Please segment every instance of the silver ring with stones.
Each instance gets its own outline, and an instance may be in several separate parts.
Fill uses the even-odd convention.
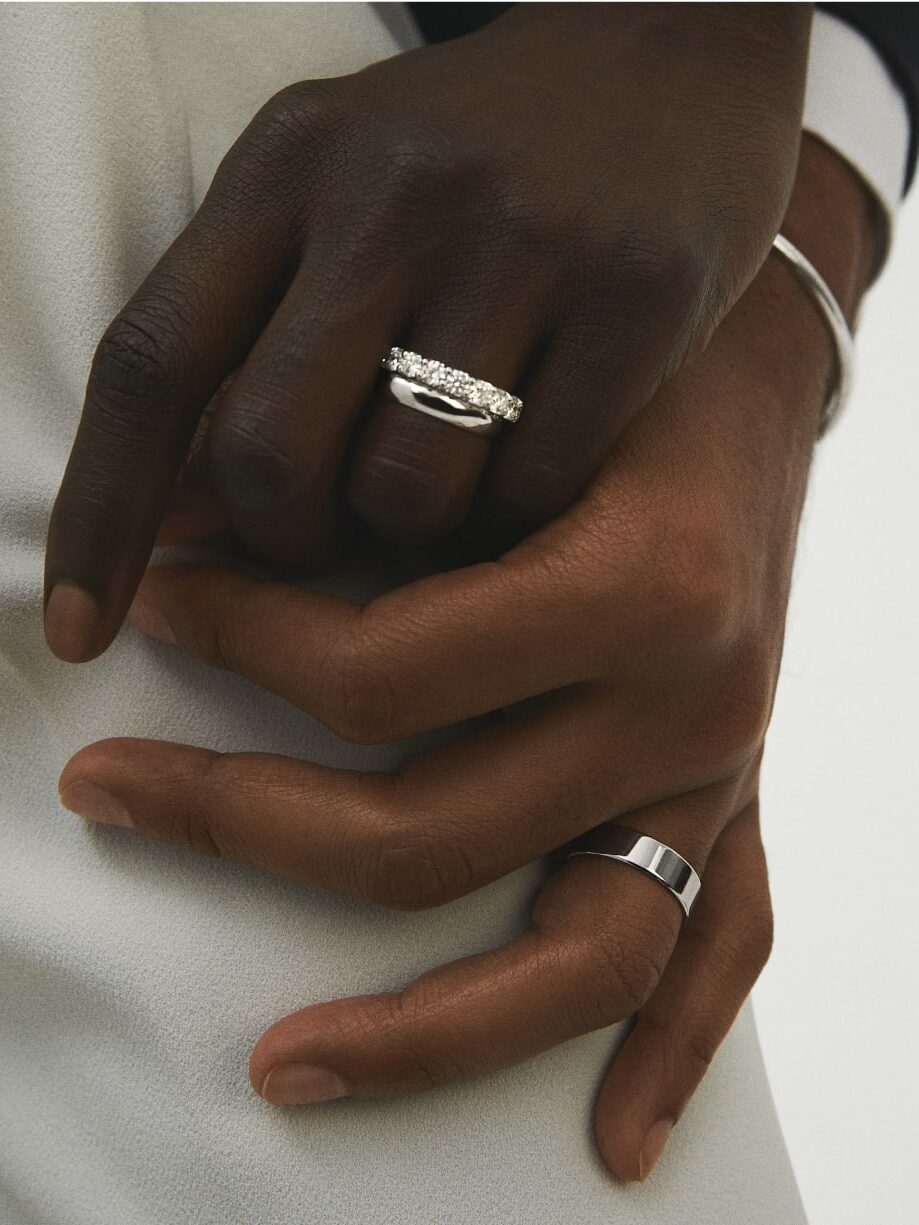
[[[382,387],[385,394],[398,403],[462,429],[485,436],[493,436],[504,422],[512,423],[518,420],[522,407],[520,399],[486,381],[411,351],[393,347],[381,363],[383,372]]]

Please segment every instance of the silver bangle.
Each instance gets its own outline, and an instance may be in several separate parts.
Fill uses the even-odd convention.
[[[807,290],[821,314],[833,342],[835,357],[835,375],[833,385],[823,410],[818,435],[823,436],[837,417],[850,391],[854,364],[854,342],[852,333],[834,294],[822,276],[802,252],[781,233],[774,238],[773,248],[788,264]]]

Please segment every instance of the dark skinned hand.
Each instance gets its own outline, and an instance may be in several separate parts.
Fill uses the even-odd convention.
[[[293,84],[267,103],[227,154],[199,211],[106,330],[93,359],[84,413],[51,521],[46,564],[46,634],[60,659],[86,661],[107,648],[132,601],[204,407],[231,372],[238,371],[215,413],[205,449],[209,473],[239,538],[260,557],[298,570],[323,564],[359,520],[390,541],[433,540],[464,525],[493,553],[564,511],[594,477],[624,426],[691,353],[702,347],[762,264],[786,207],[795,174],[810,5],[545,5],[521,5],[473,36],[401,55],[344,78]],[[525,413],[492,444],[374,395],[381,358],[397,342],[521,394]]]
[[[448,903],[613,818],[662,839],[702,872],[703,893],[688,923],[660,885],[624,866],[582,857],[556,869],[535,898],[530,926],[506,945],[432,969],[398,991],[320,1003],[279,1020],[258,1041],[249,1064],[253,1087],[272,1103],[291,1105],[341,1096],[384,1097],[489,1072],[636,1013],[636,1024],[603,1080],[595,1108],[596,1138],[604,1162],[624,1179],[646,1176],[769,954],[771,911],[758,819],[758,770],[778,672],[796,531],[817,425],[833,365],[828,337],[813,304],[787,267],[771,258],[698,360],[688,365],[631,425],[577,504],[497,561],[424,578],[360,607],[295,585],[257,580],[228,568],[156,566],[141,585],[131,618],[139,629],[274,691],[354,741],[385,741],[510,706],[512,718],[418,756],[396,774],[347,772],[270,754],[228,754],[151,740],[113,739],[89,745],[68,761],[61,778],[61,800],[80,815],[393,907],[415,909]],[[864,191],[834,155],[809,140],[785,229],[823,271],[851,316],[871,263],[871,229]]]

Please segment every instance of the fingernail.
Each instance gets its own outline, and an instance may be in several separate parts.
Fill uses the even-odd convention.
[[[69,581],[60,581],[53,587],[46,606],[44,622],[46,640],[52,652],[61,660],[74,663],[85,662],[99,653],[102,631],[102,619],[101,610],[95,599],[81,587]]]
[[[673,1122],[669,1120],[661,1120],[653,1125],[646,1134],[639,1156],[639,1179],[643,1181],[654,1167],[667,1142],[673,1127]]]
[[[138,595],[133,601],[128,613],[128,619],[132,625],[143,633],[155,639],[171,645],[176,645],[176,637],[170,625],[164,615],[153,605]]]
[[[63,806],[75,814],[82,817],[99,823],[133,829],[133,823],[124,804],[104,789],[93,783],[86,780],[76,780],[60,792],[60,800]]]
[[[302,1064],[282,1064],[270,1071],[263,1082],[260,1095],[268,1102],[278,1105],[303,1105],[326,1101],[347,1096],[347,1091],[340,1077],[328,1069]]]

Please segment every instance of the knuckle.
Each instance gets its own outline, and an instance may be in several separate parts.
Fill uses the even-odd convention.
[[[696,340],[696,331],[705,327],[708,276],[701,244],[655,233],[653,228],[612,226],[607,221],[586,219],[569,228],[553,310],[566,334],[579,331],[590,343],[595,362],[599,353],[616,362],[631,394],[645,400],[654,394],[661,381],[681,366]]]
[[[661,1050],[662,1058],[669,1069],[687,1069],[694,1082],[701,1081],[713,1062],[722,1038],[717,1031],[705,1026],[703,1019],[693,1016],[683,1018],[683,1024],[675,1025],[673,1015],[658,1012],[652,1005],[642,1011],[641,1024]]]
[[[598,1016],[597,1025],[609,1024],[611,1020],[631,1015],[639,1010],[654,993],[662,977],[665,959],[654,951],[660,946],[657,940],[649,941],[646,935],[637,934],[631,939],[626,932],[592,941],[588,962],[592,965],[591,981],[595,983]]]
[[[329,82],[318,80],[296,82],[287,86],[271,97],[256,115],[250,129],[250,144],[269,154],[282,154],[285,158],[312,150],[334,131],[337,91]]]
[[[353,742],[363,744],[380,744],[399,738],[396,715],[397,707],[394,683],[382,664],[379,650],[359,623],[355,628],[343,634],[334,649],[329,652],[325,665],[325,676],[320,686],[320,704],[324,721],[336,735]]]
[[[303,487],[311,485],[313,475],[278,438],[277,402],[273,394],[248,392],[243,403],[237,402],[222,421],[215,423],[208,438],[209,463],[216,482],[230,504],[244,510],[266,511],[287,505]]]
[[[369,899],[392,910],[415,911],[434,908],[453,900],[469,890],[473,879],[472,862],[457,842],[398,820],[389,823],[385,832],[377,838],[374,846],[366,858],[365,871],[365,889]]]
[[[304,190],[304,185],[316,184],[325,176],[327,166],[335,162],[343,136],[351,130],[352,124],[342,111],[342,90],[333,80],[314,80],[295,83],[282,89],[264,104],[221,162],[205,199],[207,207],[221,210],[228,204],[262,209],[266,216],[281,214],[294,223],[294,234],[302,235],[315,192]]]
[[[212,752],[194,778],[185,780],[181,787],[176,787],[169,803],[163,805],[154,831],[147,822],[140,821],[138,825],[142,832],[151,832],[166,841],[212,858],[233,858],[240,856],[240,848],[234,845],[228,829],[223,828],[219,818],[220,808],[209,802],[209,794],[219,794],[224,786],[240,785],[244,780],[238,777],[239,767],[235,757]]]
[[[415,124],[410,127],[400,126],[388,132],[379,133],[374,139],[381,139],[386,156],[387,177],[390,184],[402,191],[413,192],[424,185],[449,185],[465,173],[464,164],[446,135],[429,126]]]
[[[685,1032],[683,1053],[695,1077],[701,1079],[712,1064],[720,1042],[717,1037],[707,1030],[700,1029],[695,1027],[688,1027]]]
[[[678,652],[707,655],[724,652],[734,643],[740,624],[741,598],[738,569],[723,529],[706,510],[685,506],[680,514],[666,513],[663,522],[651,528],[645,556],[655,555],[662,563],[651,571],[653,583],[651,597],[653,629]]]
[[[97,347],[92,364],[89,392],[100,405],[119,416],[124,414],[155,417],[155,410],[174,399],[180,384],[183,362],[183,355],[177,327],[168,321],[169,308],[148,305],[120,315],[108,326]]]
[[[774,924],[771,904],[768,899],[763,903],[747,908],[730,931],[722,931],[712,947],[708,958],[713,984],[712,991],[718,991],[730,998],[736,994],[739,986],[747,994],[766,965],[772,952],[774,936]]]
[[[164,832],[165,840],[208,857],[217,858],[223,857],[221,846],[210,826],[206,813],[187,805],[176,804],[171,807]]]
[[[509,265],[518,268],[524,263],[535,282],[540,270],[549,271],[575,262],[577,252],[590,244],[585,225],[579,217],[569,217],[564,206],[546,197],[542,186],[528,181],[524,168],[512,167],[497,179],[492,175],[485,181],[486,195],[482,210],[488,229],[488,240],[494,257],[506,259]]]
[[[412,1083],[432,1088],[467,1078],[469,1070],[463,1057],[462,1032],[456,1033],[446,1025],[440,1026],[436,1041],[422,1037],[426,1025],[432,1014],[442,1013],[445,1001],[443,989],[432,975],[422,975],[398,994],[390,998],[384,1023],[393,1045],[393,1057],[397,1062],[404,1077]]]
[[[707,751],[723,764],[738,767],[760,752],[771,715],[778,664],[773,651],[761,641],[752,643],[738,642],[728,654],[725,664],[714,677],[707,696],[708,715],[700,716],[699,727],[705,738]]]
[[[681,316],[694,304],[705,281],[704,264],[696,242],[669,234],[668,227],[662,226],[657,231],[644,228],[639,232],[621,233],[617,242],[620,276],[628,287],[630,294],[636,301],[653,305],[657,312],[663,311]]]
[[[742,932],[744,963],[757,977],[768,962],[774,945],[774,917],[771,902],[766,898],[763,904],[753,911],[747,914]]]
[[[513,466],[502,472],[499,491],[496,496],[499,504],[496,509],[500,518],[509,520],[514,526],[518,535],[523,536],[537,530],[559,514],[570,504],[579,491],[582,482],[566,461],[567,455],[550,439],[544,449],[537,444],[531,446],[527,452],[517,457]]]
[[[745,994],[750,990],[771,956],[774,939],[774,917],[765,862],[762,858],[751,879],[745,882],[742,894],[738,893],[731,909],[730,917],[725,919],[706,936],[701,929],[689,937],[698,941],[708,963],[708,974],[712,982],[711,990],[731,998],[737,995],[738,987],[742,987]]]
[[[348,494],[350,504],[355,513],[382,538],[399,543],[422,543],[443,536],[458,526],[462,520],[467,499],[465,490],[454,481],[444,467],[445,452],[429,456],[426,447],[409,445],[409,441],[391,437],[385,445],[360,458],[349,479]]]
[[[611,977],[619,1000],[623,1003],[630,1013],[635,1012],[646,1003],[658,986],[664,968],[655,957],[637,947],[627,948],[622,947],[618,951],[610,966]]]
[[[274,619],[265,604],[267,590],[255,579],[250,579],[243,588],[231,596],[224,596],[211,621],[192,625],[193,638],[191,644],[194,651],[214,666],[245,675],[253,644],[247,641],[247,636],[251,636],[254,619],[247,599],[256,593],[259,601],[257,624],[272,624]]]

